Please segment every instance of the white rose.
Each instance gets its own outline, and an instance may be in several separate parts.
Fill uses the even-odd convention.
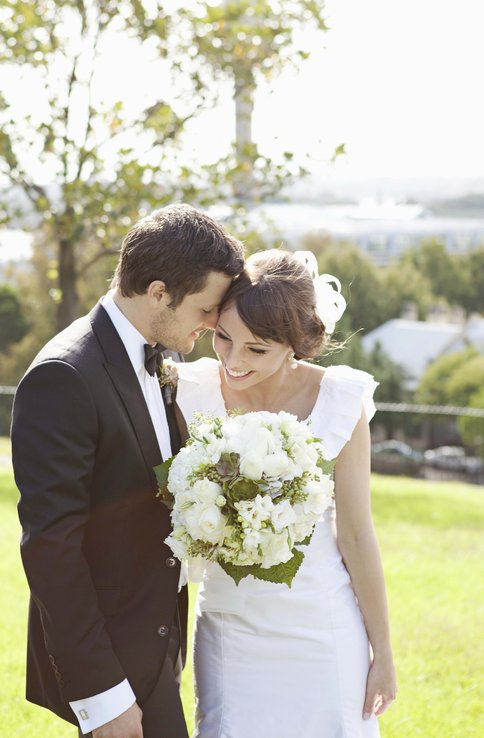
[[[257,449],[251,449],[241,456],[240,463],[240,474],[248,479],[257,480],[261,479],[263,471],[263,458]]]
[[[222,491],[222,489],[220,485],[207,479],[202,479],[195,482],[192,487],[192,494],[194,501],[207,505],[215,503]]]
[[[291,472],[292,468],[291,462],[284,451],[279,451],[281,452],[268,454],[263,460],[263,473],[268,477],[283,477]]]
[[[227,517],[221,513],[220,508],[215,505],[194,505],[185,513],[185,523],[188,531],[192,538],[202,540],[214,544],[220,543],[224,540]]]
[[[178,511],[182,511],[187,509],[193,505],[195,501],[193,494],[191,489],[184,489],[183,491],[176,493],[175,498],[174,510],[178,512]]]
[[[272,524],[276,532],[280,532],[285,528],[296,522],[296,515],[291,505],[288,500],[284,500],[274,506],[274,508],[272,512],[271,519]]]
[[[265,529],[261,534],[262,561],[260,565],[264,568],[269,568],[280,563],[287,562],[293,555],[288,543],[288,537],[286,532],[280,533],[273,533]]]

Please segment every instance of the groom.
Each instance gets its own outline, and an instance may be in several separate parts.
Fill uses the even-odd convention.
[[[82,317],[48,343],[34,361],[18,387],[13,410],[12,442],[15,477],[20,492],[19,515],[23,529],[21,553],[31,592],[28,635],[27,699],[47,708],[95,738],[187,738],[179,691],[180,652],[185,646],[183,634],[186,626],[186,588],[179,594],[179,564],[163,541],[170,531],[169,513],[155,497],[156,485],[153,467],[177,451],[177,430],[172,406],[165,409],[155,370],[159,356],[152,348],[156,343],[177,352],[190,353],[200,332],[216,324],[218,304],[233,279],[243,268],[242,246],[211,218],[187,205],[170,205],[136,223],[124,239],[111,290],[86,317]]]

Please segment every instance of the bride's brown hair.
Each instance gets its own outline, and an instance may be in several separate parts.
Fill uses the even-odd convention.
[[[325,326],[316,312],[316,298],[312,278],[306,267],[289,252],[276,249],[272,249],[254,254],[247,260],[244,272],[238,276],[224,298],[220,308],[220,312],[234,304],[241,319],[255,337],[287,344],[293,349],[296,359],[305,359],[314,358],[322,352],[325,345]]]

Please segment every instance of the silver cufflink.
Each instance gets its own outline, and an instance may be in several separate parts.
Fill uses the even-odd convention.
[[[87,720],[89,717],[87,710],[83,709],[82,708],[79,712],[79,714],[82,720]]]

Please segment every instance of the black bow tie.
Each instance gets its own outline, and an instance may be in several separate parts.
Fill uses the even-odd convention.
[[[159,343],[157,343],[153,346],[146,344],[144,345],[145,357],[145,361],[144,363],[146,371],[152,376],[160,369],[163,359],[163,352],[166,348]]]

